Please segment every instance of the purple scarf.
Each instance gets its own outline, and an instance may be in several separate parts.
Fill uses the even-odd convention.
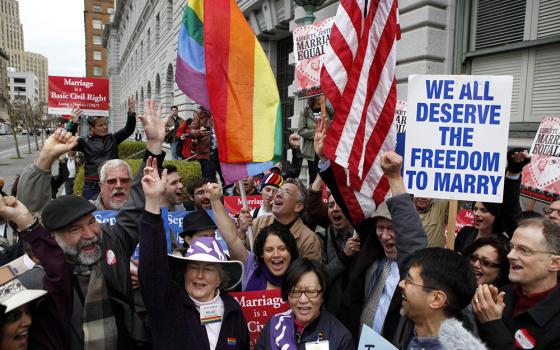
[[[289,310],[272,316],[269,325],[270,329],[269,329],[271,349],[276,350],[297,350],[294,327],[295,327],[295,319],[292,310]]]
[[[283,277],[274,276],[269,270],[266,264],[258,264],[260,265],[249,279],[245,291],[267,290],[267,281],[273,285],[280,287],[283,280]],[[255,263],[258,263],[255,258]]]

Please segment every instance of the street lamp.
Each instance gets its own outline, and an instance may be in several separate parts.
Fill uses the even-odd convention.
[[[295,0],[296,4],[304,8],[306,14],[305,15],[303,24],[308,25],[313,23],[315,19],[314,12],[315,11],[317,7],[321,6],[325,1],[326,0]]]

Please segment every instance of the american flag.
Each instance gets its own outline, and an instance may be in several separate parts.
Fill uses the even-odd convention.
[[[330,48],[325,52],[321,77],[321,87],[334,107],[335,116],[325,142],[324,152],[331,161],[336,179],[351,214],[353,223],[357,223],[370,216],[378,204],[383,202],[389,191],[388,182],[380,166],[380,157],[385,151],[394,150],[396,142],[396,129],[393,124],[396,96],[395,66],[396,62],[396,42],[400,37],[397,0],[341,0],[330,35]]]

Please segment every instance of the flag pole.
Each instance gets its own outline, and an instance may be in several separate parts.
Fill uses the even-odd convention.
[[[449,200],[448,216],[447,233],[446,245],[449,250],[454,250],[455,236],[456,221],[458,202],[457,200]]]
[[[242,205],[243,209],[248,209],[247,202],[247,198],[245,190],[243,183],[243,180],[239,180],[237,184],[241,195],[242,201]],[[252,226],[249,226],[247,232],[247,238],[249,242],[250,251],[253,251],[253,237]]]

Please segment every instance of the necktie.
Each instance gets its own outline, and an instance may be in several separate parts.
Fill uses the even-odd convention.
[[[363,312],[361,316],[361,323],[365,324],[373,328],[373,324],[381,296],[385,286],[385,283],[390,273],[391,261],[390,259],[386,259],[381,272],[377,277],[374,287],[367,301]]]

